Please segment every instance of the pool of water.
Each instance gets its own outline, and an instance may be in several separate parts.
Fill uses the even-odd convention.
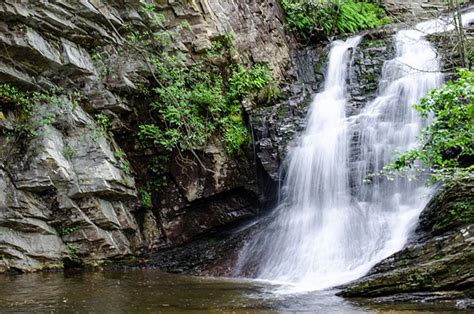
[[[169,274],[154,270],[130,270],[124,271],[39,273],[16,275],[0,275],[0,313],[22,312],[49,313],[180,313],[292,313],[296,312],[317,313],[462,313],[451,307],[435,305],[405,305],[401,306],[359,305],[336,296],[334,291],[315,292],[300,294],[289,294],[274,291],[282,291],[282,287],[269,283],[234,279],[194,277]]]

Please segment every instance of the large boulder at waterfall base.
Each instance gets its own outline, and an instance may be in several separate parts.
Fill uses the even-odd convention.
[[[474,182],[473,179],[448,184],[439,191],[428,204],[420,216],[420,222],[412,239],[404,249],[384,260],[375,266],[368,275],[344,288],[340,295],[347,297],[364,297],[375,298],[379,301],[428,301],[463,299],[472,299],[474,295]]]

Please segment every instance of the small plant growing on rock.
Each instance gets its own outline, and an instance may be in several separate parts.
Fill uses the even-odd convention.
[[[101,113],[95,115],[96,126],[92,129],[92,139],[96,142],[103,136],[107,136],[111,127],[111,123],[108,117]]]
[[[68,251],[68,255],[71,260],[76,261],[80,261],[80,259],[78,255],[77,255],[79,248],[79,247],[77,244],[73,243],[66,243],[66,246]]]
[[[139,193],[141,202],[144,208],[149,209],[150,209],[153,207],[151,193],[144,189],[145,188],[140,188],[142,189],[139,189]]]
[[[121,169],[128,175],[132,174],[130,162],[127,159],[126,153],[119,149],[114,152],[114,156],[117,160]]]
[[[79,230],[79,227],[77,226],[68,226],[70,227],[66,227],[57,229],[57,232],[60,237],[62,237],[70,234],[74,232]]]
[[[21,139],[30,139],[38,135],[40,128],[46,125],[52,125],[56,120],[57,112],[48,110],[38,110],[41,105],[47,104],[59,108],[64,107],[64,99],[58,96],[59,90],[52,90],[44,92],[28,92],[22,91],[12,85],[6,84],[0,84],[0,112],[10,111],[15,113],[14,129],[12,133],[15,142]]]
[[[66,143],[63,147],[63,155],[66,159],[70,161],[74,155],[75,153],[74,149],[69,145],[67,144]]]

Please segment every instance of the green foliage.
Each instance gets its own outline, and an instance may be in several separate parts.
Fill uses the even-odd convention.
[[[8,84],[0,84],[0,112],[4,111],[4,110],[16,112],[15,128],[13,133],[17,136],[29,139],[37,135],[40,127],[53,124],[56,120],[56,111],[47,110],[39,111],[35,110],[38,105],[45,104],[55,107],[63,108],[65,103],[63,99],[55,94],[59,92],[55,90],[47,92],[27,92],[21,91],[15,87]]]
[[[152,27],[155,26],[162,27],[166,19],[164,15],[156,11],[156,7],[155,5],[151,3],[147,3],[147,2],[142,0],[140,1],[141,5],[141,8],[143,12],[147,13],[152,23]]]
[[[120,149],[119,149],[114,152],[114,156],[117,160],[119,164],[119,167],[128,175],[132,174],[130,162],[128,160],[126,155],[124,151]]]
[[[233,68],[229,80],[229,88],[228,97],[231,102],[240,103],[242,100],[247,99],[254,100],[260,104],[270,104],[282,98],[282,92],[272,77],[268,66],[263,64],[255,64],[250,70],[241,65],[238,65]]]
[[[73,261],[79,263],[81,262],[81,260],[77,254],[79,249],[79,247],[77,244],[73,243],[66,243],[66,247],[68,252],[68,257]]]
[[[231,53],[235,52],[235,48],[232,34],[230,33],[226,33],[222,39],[218,40],[214,40],[211,44],[211,48],[207,50],[207,58],[211,61],[212,61],[217,58],[225,58],[225,54],[227,53]]]
[[[75,153],[74,149],[69,145],[67,144],[66,143],[63,147],[63,155],[67,160],[71,160]]]
[[[216,127],[213,123],[207,123],[222,110],[225,100],[221,94],[222,82],[219,77],[213,77],[203,69],[203,65],[197,62],[187,65],[183,55],[170,55],[165,53],[159,58],[154,58],[152,62],[160,79],[160,86],[154,88],[150,91],[157,98],[149,104],[152,111],[163,124],[146,124],[140,125],[140,138],[170,151],[176,148],[182,150],[195,149],[203,146]]]
[[[91,49],[90,54],[92,60],[96,65],[99,62],[101,58],[101,54],[102,48],[101,46],[94,47],[96,48]]]
[[[8,84],[0,84],[0,103],[2,104],[2,108],[6,104],[14,104],[18,106],[23,110],[31,111],[32,107],[32,103],[29,94],[21,91],[14,87]]]
[[[96,124],[92,129],[91,127],[92,133],[92,140],[96,142],[102,137],[104,137],[108,135],[112,125],[109,118],[105,114],[99,113],[94,116]]]
[[[65,236],[79,230],[79,227],[77,226],[71,226],[69,227],[61,228],[57,230],[58,235],[61,237]]]
[[[348,0],[281,0],[281,4],[286,16],[288,27],[304,39],[307,39],[314,35],[321,34],[328,36],[358,32],[362,30],[379,27],[390,22],[383,9],[377,5],[366,1]]]
[[[229,98],[232,102],[236,100],[240,101],[251,93],[258,90],[262,89],[270,82],[271,78],[269,70],[266,65],[257,64],[249,70],[241,65],[236,66],[233,70],[230,77],[229,82]]]
[[[141,188],[140,190],[139,188],[139,193],[142,205],[144,206],[142,207],[149,209],[153,207],[151,193],[149,192],[145,189]]]
[[[250,140],[248,130],[243,121],[242,116],[240,112],[236,112],[236,113],[229,115],[221,120],[222,127],[223,131],[223,139],[226,144],[227,150],[229,154],[237,154],[240,150],[242,145]]]
[[[104,133],[111,127],[111,123],[109,119],[106,115],[99,113],[101,114],[96,114],[95,117],[97,125],[97,127],[101,129]]]
[[[422,116],[426,118],[430,115],[434,116],[430,125],[423,129],[420,138],[421,144],[419,148],[411,150],[399,156],[395,162],[389,165],[387,169],[399,171],[403,171],[414,166],[416,160],[420,160],[429,169],[434,181],[451,179],[453,176],[458,178],[472,175],[474,153],[474,70],[459,70],[459,78],[446,84],[440,88],[432,91],[415,106]]]
[[[182,163],[193,162],[180,152],[187,151],[193,153],[199,163],[203,166],[195,151],[201,149],[214,137],[220,138],[224,143],[229,154],[238,154],[244,144],[249,143],[250,137],[243,116],[242,101],[247,100],[268,104],[281,97],[281,91],[271,76],[270,71],[266,65],[258,64],[248,68],[238,64],[233,57],[236,49],[230,32],[220,38],[212,41],[212,45],[201,54],[192,56],[178,51],[171,45],[174,39],[178,37],[180,31],[190,26],[182,23],[174,27],[164,27],[164,19],[153,4],[142,1],[141,13],[153,21],[150,28],[130,31],[127,38],[130,46],[145,58],[154,77],[153,87],[142,86],[141,90],[148,102],[147,114],[140,116],[138,137],[143,146],[155,149],[159,155],[174,156]],[[157,161],[149,164],[149,170],[161,179],[153,181],[153,186],[161,186],[166,172],[163,168],[168,162]]]
[[[164,24],[166,20],[165,15],[157,11],[156,5],[142,0],[141,2],[140,11],[147,21],[148,29],[137,29],[136,25],[127,24],[126,27],[129,31],[126,37],[127,42],[133,46],[137,46],[140,50],[144,47],[161,47],[161,48],[169,46],[173,43],[173,37],[176,36],[178,31],[190,28],[190,26],[187,22],[183,22],[177,25],[174,30],[170,30],[166,29]]]
[[[23,92],[8,84],[0,84],[0,111],[7,110],[13,110],[19,112],[16,121],[14,133],[19,136],[24,136],[28,138],[33,138],[36,134],[37,125],[31,121],[32,119],[34,104],[33,96],[29,93]]]
[[[184,55],[164,53],[151,59],[159,79],[159,85],[150,90],[148,94],[156,98],[150,105],[151,113],[159,123],[144,123],[139,126],[139,136],[143,144],[157,146],[167,151],[180,150],[193,150],[204,146],[212,135],[221,134],[229,153],[234,154],[239,152],[241,146],[249,140],[249,135],[242,116],[241,103],[243,99],[257,97],[259,91],[268,88],[271,92],[266,100],[273,101],[279,94],[275,86],[268,87],[272,81],[269,69],[266,65],[256,65],[249,69],[241,65],[232,66],[228,81],[225,81],[222,74],[224,70],[210,62],[208,58],[222,57],[233,45],[230,36],[225,36],[222,41],[218,42],[202,60],[188,61]]]
[[[181,29],[189,28],[189,25],[181,24],[170,30],[164,28],[164,19],[157,11],[153,4],[142,1],[142,10],[153,22],[149,29],[131,32],[128,39],[135,49],[150,52],[150,67],[154,72],[156,86],[152,88],[142,88],[144,94],[152,100],[149,104],[149,117],[139,124],[139,137],[143,145],[170,152],[188,150],[193,151],[206,145],[212,136],[219,136],[224,140],[228,152],[234,154],[239,152],[242,145],[250,140],[242,115],[241,100],[259,97],[265,102],[271,102],[281,95],[279,88],[272,80],[269,69],[263,65],[256,65],[248,70],[244,66],[232,65],[232,54],[235,49],[232,36],[229,32],[218,40],[214,40],[211,47],[202,56],[195,56],[193,60],[187,55],[168,48]],[[160,46],[162,53],[151,53],[150,48]]]

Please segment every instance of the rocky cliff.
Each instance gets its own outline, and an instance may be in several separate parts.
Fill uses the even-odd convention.
[[[191,57],[209,49],[215,39],[232,33],[236,49],[233,58],[245,65],[263,63],[269,65],[274,81],[286,80],[291,64],[290,50],[282,23],[282,15],[277,0],[267,0],[246,2],[233,0],[167,1],[127,1],[105,0],[63,1],[21,1],[8,0],[0,2],[0,81],[18,89],[11,93],[33,91],[50,96],[28,98],[30,131],[27,137],[18,136],[19,125],[24,126],[25,115],[11,94],[0,97],[0,272],[8,269],[29,270],[63,266],[63,262],[93,264],[107,260],[134,256],[154,248],[171,246],[186,242],[211,230],[255,215],[260,205],[254,162],[249,146],[237,157],[229,155],[218,136],[194,153],[183,152],[190,163],[185,167],[175,158],[166,163],[160,174],[160,185],[143,198],[137,190],[148,181],[154,179],[146,168],[157,153],[141,149],[136,136],[137,120],[143,100],[142,87],[152,84],[153,74],[146,60],[129,41],[135,30],[146,29],[152,21],[145,5],[153,5],[164,18],[163,31],[173,31],[173,47]],[[189,24],[184,30],[176,31],[182,22]]]

